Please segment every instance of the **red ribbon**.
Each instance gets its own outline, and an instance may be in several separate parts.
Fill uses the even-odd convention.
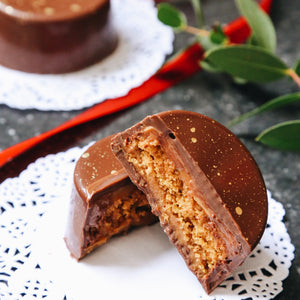
[[[86,110],[68,121],[53,129],[3,150],[0,154],[0,167],[41,142],[65,130],[92,120],[120,111],[144,101],[189,77],[196,73],[200,68],[199,62],[203,57],[203,50],[199,44],[194,44],[168,62],[164,64],[162,68],[140,86],[131,90],[126,96],[120,97],[113,99],[107,100]],[[225,33],[233,43],[243,43],[250,34],[250,29],[244,18],[240,17],[223,28]],[[263,10],[269,13],[273,0],[262,0],[260,4]]]

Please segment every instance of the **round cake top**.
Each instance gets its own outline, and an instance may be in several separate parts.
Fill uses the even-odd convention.
[[[41,21],[58,20],[64,20],[69,19],[76,18],[82,15],[92,13],[108,3],[109,5],[109,0],[0,0],[0,11],[4,13],[25,21],[32,21],[37,20]]]
[[[214,120],[197,113],[184,111],[168,111],[157,115],[175,135],[176,139],[180,141],[213,185],[220,196],[225,205],[240,228],[245,238],[252,248],[258,243],[265,229],[268,208],[265,184],[260,171],[256,163],[250,153],[237,137],[230,131],[222,125]]]
[[[114,155],[110,147],[110,144],[112,136],[109,136],[96,142],[85,151],[78,160],[75,167],[74,176],[74,183],[77,190],[81,197],[89,201],[96,191],[98,192],[112,186],[117,183],[129,177],[128,176],[121,164]]]

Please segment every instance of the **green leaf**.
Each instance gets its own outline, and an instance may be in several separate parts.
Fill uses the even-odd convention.
[[[198,26],[200,27],[198,28],[203,28],[204,24],[204,18],[202,6],[201,0],[191,0],[191,1],[195,14]]]
[[[244,79],[239,77],[233,77],[233,80],[236,84],[241,85],[248,83],[246,82],[248,81]]]
[[[209,33],[209,35],[199,35],[198,34],[197,39],[201,45],[204,50],[207,51],[220,47],[221,45],[225,45],[228,41],[228,38],[224,33],[220,25],[215,25]]]
[[[207,52],[205,58],[211,62],[219,69],[230,74],[235,77],[239,77],[246,80],[254,82],[260,82],[262,83],[277,80],[287,75],[288,66],[276,56],[268,51],[262,48],[249,45],[238,45],[234,46],[221,46],[212,50]]]
[[[217,25],[214,25],[213,29],[210,33],[210,39],[214,44],[218,44],[219,45],[223,44],[228,41],[228,37],[224,34],[222,27],[219,24],[215,24]]]
[[[280,150],[285,150],[300,151],[300,120],[295,120],[291,121],[280,123],[265,130],[255,139],[264,144]]]
[[[211,41],[210,36],[203,36],[199,35],[198,37],[197,35],[197,39],[201,46],[205,51],[208,51],[217,48],[215,47],[219,47],[220,46],[215,44]]]
[[[294,70],[299,77],[300,75],[300,58],[296,63],[294,67]]]
[[[166,25],[173,27],[173,28],[182,29],[186,26],[187,23],[185,14],[173,6],[167,3],[162,3],[157,6],[157,15],[159,20]]]
[[[276,34],[275,29],[272,22],[270,18],[259,6],[255,1],[251,0],[236,0],[237,6],[242,14],[246,19],[250,27],[251,27],[253,39],[256,44],[272,52],[274,52],[276,48]]]
[[[258,44],[260,43],[256,41],[255,36],[251,35],[250,36],[247,41],[247,44],[255,46],[261,46]]]
[[[296,102],[300,100],[300,92],[289,94],[278,97],[277,97],[265,103],[259,107],[244,114],[234,119],[227,125],[229,128],[245,120],[262,113],[265,112]]]
[[[221,71],[219,70],[212,64],[211,63],[204,60],[201,60],[199,63],[202,68],[207,71],[213,73],[217,73]]]

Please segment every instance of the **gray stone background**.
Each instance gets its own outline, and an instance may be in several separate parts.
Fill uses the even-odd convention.
[[[0,182],[7,177],[16,176],[31,161],[48,153],[54,153],[75,145],[84,145],[93,140],[97,140],[110,134],[123,130],[139,121],[147,115],[173,109],[183,109],[195,111],[211,117],[224,124],[240,114],[252,109],[277,96],[299,90],[294,83],[287,79],[264,85],[257,84],[235,85],[228,76],[200,72],[187,80],[139,105],[122,112],[91,122],[53,138],[50,143],[45,143],[29,152],[0,169]],[[269,148],[255,142],[254,137],[264,129],[280,121],[299,119],[300,115],[300,102],[287,107],[261,115],[234,127],[233,130],[248,148],[256,160],[263,174],[267,187],[272,193],[274,198],[283,204],[286,211],[285,222],[293,243],[296,247],[295,258],[290,269],[290,275],[284,282],[284,291],[276,298],[277,300],[300,299],[300,192],[300,153],[284,152]],[[0,151],[19,142],[50,129],[77,115],[82,111],[62,112],[42,112],[34,110],[16,110],[0,104]],[[278,38],[277,54],[291,67],[300,56],[300,0],[274,0],[271,16],[276,27]],[[206,0],[204,4],[206,23],[211,24],[217,20],[224,24],[238,16],[233,0],[220,0],[216,1]],[[190,40],[190,36],[184,34],[176,35],[175,49],[179,49]],[[177,1],[176,5],[186,11],[192,23],[193,17],[192,11],[187,1]]]

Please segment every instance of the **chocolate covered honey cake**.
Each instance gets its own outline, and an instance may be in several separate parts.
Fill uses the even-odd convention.
[[[105,57],[113,52],[117,45],[117,35],[111,21],[110,0],[0,0],[0,64],[6,67],[26,72],[37,73],[64,73],[78,70],[98,62]]]
[[[259,241],[263,233],[267,218],[267,203],[266,190],[262,176],[252,156],[242,143],[227,129],[217,122],[200,114],[184,111],[170,111],[147,117],[143,121],[123,132],[116,135],[112,141],[112,149],[128,173],[132,181],[146,194],[153,211],[159,218],[161,225],[186,262],[187,265],[196,276],[208,294],[242,263]]]
[[[151,212],[151,209],[145,196],[130,180],[127,174],[110,149],[110,145],[111,137],[109,136],[97,142],[87,149],[77,161],[74,173],[74,182],[68,223],[65,238],[66,244],[72,256],[79,260],[94,249],[105,243],[108,239],[117,234],[127,232],[130,228],[143,225],[149,225],[158,220]]]

